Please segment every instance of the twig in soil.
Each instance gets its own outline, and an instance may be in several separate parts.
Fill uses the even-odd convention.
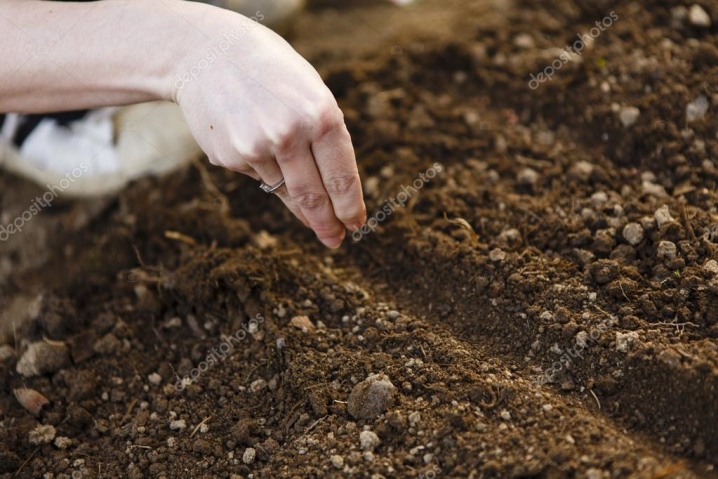
[[[18,477],[25,465],[33,458],[40,448],[38,446],[30,455],[21,465],[16,472],[15,471],[14,477]]]
[[[324,420],[327,416],[323,416],[317,420],[311,425],[306,429],[305,434],[308,433],[316,427],[320,422]]]
[[[626,300],[630,303],[631,303],[631,301],[626,294],[623,288],[622,282],[619,281],[618,283],[621,290],[622,294]]]
[[[186,243],[192,245],[196,245],[197,243],[195,239],[189,236],[179,232],[175,231],[165,231],[164,235],[166,238]]]
[[[66,345],[65,342],[61,341],[52,340],[43,335],[42,340],[43,338],[43,341],[52,346],[64,346]]]
[[[598,409],[600,410],[602,409],[601,404],[597,396],[593,391],[592,389],[589,389],[590,394],[591,394],[597,403]]]
[[[614,317],[609,313],[604,310],[598,306],[594,304],[592,305],[599,311],[605,315],[610,319],[608,320],[614,321]]]
[[[128,419],[133,408],[138,401],[137,399],[134,399],[129,405],[126,412],[123,417],[121,421],[122,422],[123,422],[127,419]]]
[[[194,429],[190,435],[190,438],[192,438],[202,426],[206,424],[211,418],[211,416],[208,417],[202,420]]]
[[[697,241],[697,238],[688,218],[687,210],[685,204],[683,204],[681,208],[681,218],[684,223],[684,225],[688,232],[692,240],[693,241]]]

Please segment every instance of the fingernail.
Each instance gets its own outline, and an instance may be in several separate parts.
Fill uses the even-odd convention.
[[[349,229],[353,232],[360,230],[363,225],[363,223],[356,223],[352,225],[351,225]]]

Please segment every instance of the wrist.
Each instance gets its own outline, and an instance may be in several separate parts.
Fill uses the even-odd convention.
[[[236,57],[238,49],[244,48],[250,34],[260,26],[257,19],[251,19],[230,11],[194,2],[180,1],[183,6],[183,14],[188,24],[183,40],[177,44],[179,53],[169,66],[165,80],[168,92],[166,99],[179,103],[186,87],[198,84],[209,71],[222,63],[231,62],[230,56]]]

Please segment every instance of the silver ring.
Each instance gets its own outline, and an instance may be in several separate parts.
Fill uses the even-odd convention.
[[[273,193],[286,182],[283,178],[282,180],[277,183],[274,185],[269,185],[262,181],[259,187],[266,193]]]

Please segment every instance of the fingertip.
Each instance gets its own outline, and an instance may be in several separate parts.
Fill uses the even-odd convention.
[[[319,238],[322,243],[327,247],[331,249],[338,249],[341,245],[345,237],[345,233],[343,230],[338,236],[327,238]]]

